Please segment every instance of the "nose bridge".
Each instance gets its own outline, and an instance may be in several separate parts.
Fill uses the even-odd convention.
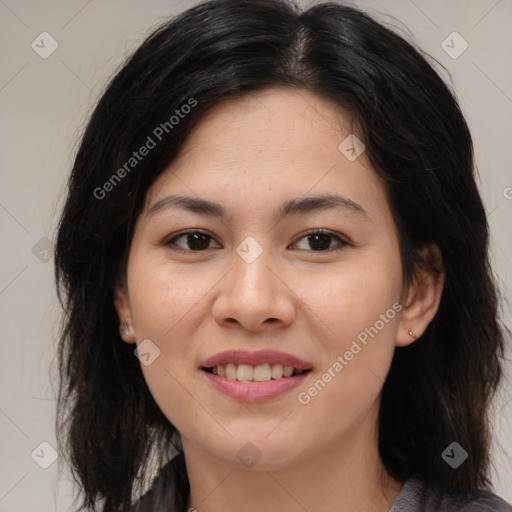
[[[233,270],[230,282],[230,286],[237,297],[241,300],[251,300],[254,305],[260,302],[268,303],[274,298],[277,292],[276,288],[275,277],[269,268],[272,264],[271,249],[262,245],[252,237],[247,237],[236,249],[236,255],[234,255]]]
[[[261,327],[266,320],[272,319],[273,324],[277,319],[281,323],[288,323],[292,320],[294,313],[294,307],[287,292],[287,288],[278,278],[276,270],[277,265],[272,256],[272,251],[255,241],[246,239],[237,248],[233,256],[232,271],[229,273],[214,307],[214,314],[218,322],[235,321],[251,330],[255,330]]]

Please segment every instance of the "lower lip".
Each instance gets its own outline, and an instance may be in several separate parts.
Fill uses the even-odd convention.
[[[240,381],[224,378],[202,370],[200,370],[210,381],[216,387],[225,394],[239,401],[253,403],[270,400],[298,386],[308,375],[310,371],[299,375],[272,380],[264,382],[252,382]]]

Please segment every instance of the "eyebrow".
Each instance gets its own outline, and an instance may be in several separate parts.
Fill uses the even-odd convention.
[[[367,217],[367,213],[360,205],[349,199],[334,193],[323,195],[293,199],[285,201],[274,213],[273,217],[275,221],[279,221],[289,216],[301,214],[305,214],[332,209],[341,209],[349,213],[356,214]],[[148,215],[152,216],[168,208],[174,207],[182,209],[202,215],[216,217],[220,219],[226,219],[228,216],[227,210],[221,204],[200,198],[187,196],[170,195],[158,201],[148,210]]]

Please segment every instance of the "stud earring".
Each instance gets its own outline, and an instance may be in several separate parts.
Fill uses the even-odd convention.
[[[130,331],[126,322],[122,322],[119,327],[119,330],[121,337],[125,337],[128,336]]]
[[[408,333],[412,338],[416,339],[417,337],[415,333],[411,330],[410,329]]]

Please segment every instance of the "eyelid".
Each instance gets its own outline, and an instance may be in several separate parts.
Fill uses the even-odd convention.
[[[319,228],[315,228],[317,229],[312,229],[305,232],[299,235],[296,241],[298,241],[305,237],[310,236],[317,234],[325,234],[333,237],[338,239],[343,244],[348,245],[352,245],[348,238],[336,232],[330,230]],[[327,251],[322,251],[325,252]]]
[[[205,235],[219,243],[214,236],[210,233],[201,229],[198,228],[194,229],[187,229],[183,231],[175,233],[164,239],[163,245],[167,246],[172,245],[174,240],[178,239],[179,237],[184,236],[190,234],[195,234],[197,233]],[[179,248],[175,249],[175,250],[189,253],[196,252],[198,253],[207,251],[194,251],[186,250]]]
[[[335,247],[322,251],[305,251],[319,254],[333,252],[345,246],[351,246],[352,244],[347,238],[333,231],[320,228],[312,229],[300,234],[292,244],[293,245],[300,241],[303,238],[317,234],[325,234],[337,239],[340,243]],[[201,229],[187,229],[173,234],[164,241],[164,245],[168,246],[173,245],[175,240],[182,236],[199,233],[207,236],[216,242],[219,243],[213,235],[208,232]],[[194,251],[175,247],[173,250],[186,253],[194,253],[198,254],[203,253],[210,249],[206,249],[201,251]]]

